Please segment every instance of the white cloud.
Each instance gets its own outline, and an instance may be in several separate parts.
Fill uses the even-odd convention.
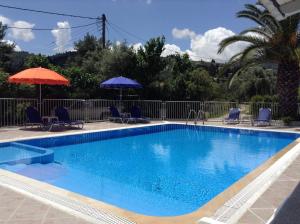
[[[128,45],[134,48],[132,49],[136,52],[139,52],[137,51],[141,48],[143,48],[143,44],[141,43],[134,43],[136,44]]]
[[[1,41],[11,45],[14,44],[15,45],[14,50],[15,51],[21,51],[21,49],[19,45],[18,45],[14,42],[10,40],[3,40]]]
[[[2,24],[6,25],[10,25],[12,22],[10,19],[1,15],[0,16],[0,22],[2,22]]]
[[[181,39],[189,38],[190,39],[194,38],[196,35],[196,33],[195,32],[191,30],[186,28],[184,29],[173,28],[172,30],[172,34],[174,38]]]
[[[32,40],[36,37],[35,36],[31,28],[32,28],[36,25],[25,21],[20,21],[22,20],[17,21],[13,21],[10,19],[4,16],[0,15],[0,20],[2,23],[2,24],[14,27],[23,28],[30,28],[28,29],[19,29],[13,28],[8,30],[8,36],[12,38],[17,40],[21,40],[27,42]]]
[[[179,53],[177,54],[182,54],[186,52],[181,51],[180,47],[174,44],[165,44],[164,46],[164,50],[161,55],[162,57],[166,57],[170,55],[173,55]],[[128,46],[132,47],[135,52],[139,52],[137,51],[141,48],[145,49],[144,48],[144,47],[142,43],[134,43],[136,44],[131,44]]]
[[[64,52],[70,50],[71,48],[72,47],[68,46],[71,39],[71,31],[69,22],[65,21],[63,22],[58,22],[56,26],[61,29],[58,29],[53,29],[51,32],[55,39],[55,41],[56,47],[53,49],[57,52]],[[62,29],[60,28],[66,28],[68,29]]]
[[[13,28],[12,27],[10,36],[14,38],[15,39],[20,40],[24,40],[22,41],[28,42],[34,39],[35,37],[35,36],[31,29],[32,28],[36,25],[34,24],[32,24],[25,21],[15,21],[17,22],[13,22],[12,25],[13,27],[24,28],[31,28],[29,29],[19,29]]]
[[[168,55],[181,54],[185,53],[181,51],[180,47],[174,44],[166,44],[165,43],[164,50],[161,55],[163,57],[170,56]]]
[[[235,35],[236,34],[232,31],[222,27],[217,28],[206,31],[204,34],[196,34],[195,32],[188,29],[184,29],[180,30],[175,28],[172,31],[172,33],[175,38],[185,38],[189,37],[190,41],[190,49],[186,50],[186,51],[193,60],[205,60],[209,61],[214,58],[216,61],[223,62],[228,60],[235,54],[239,52],[244,48],[245,48],[246,44],[241,42],[230,45],[225,50],[222,54],[218,54],[219,44],[222,40],[228,37]]]

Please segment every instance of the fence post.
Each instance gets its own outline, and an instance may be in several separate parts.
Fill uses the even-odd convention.
[[[165,120],[166,116],[166,102],[162,102],[161,104],[160,113],[160,118],[161,120]]]
[[[87,109],[88,105],[88,100],[82,100],[83,105],[84,117],[84,122],[87,122],[89,120],[88,115],[88,107]]]

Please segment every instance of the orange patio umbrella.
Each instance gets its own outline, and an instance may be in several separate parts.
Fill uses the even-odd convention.
[[[63,76],[51,70],[40,67],[36,68],[30,68],[22,71],[14,75],[9,77],[8,81],[11,83],[24,84],[38,84],[40,87],[40,92],[39,96],[40,104],[41,106],[41,85],[69,85],[70,83],[68,79],[67,79]]]

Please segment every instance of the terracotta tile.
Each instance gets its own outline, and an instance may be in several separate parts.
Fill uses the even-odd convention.
[[[78,224],[90,224],[92,223],[82,219],[77,219],[79,220],[75,223]]]
[[[42,219],[37,220],[33,219],[28,219],[24,220],[11,220],[5,223],[6,224],[42,224]]]
[[[0,195],[0,207],[2,207],[17,208],[25,199],[22,197],[11,197],[5,196],[7,197],[1,197]]]
[[[283,174],[285,174],[285,175],[294,179],[295,179],[299,180],[300,178],[300,171],[299,173],[300,167],[300,163],[294,163],[290,166],[289,166]]]
[[[46,219],[51,218],[55,219],[62,218],[71,218],[75,217],[70,214],[61,210],[51,207],[48,211],[46,217]]]
[[[73,217],[74,218],[68,218],[52,219],[45,219],[43,223],[44,224],[73,224],[77,223],[78,219],[77,221],[77,218]]]
[[[244,215],[238,222],[240,224],[265,224],[265,222],[264,221],[260,219],[252,213],[249,211],[247,211]]]
[[[295,181],[295,179],[283,173],[277,180],[278,181]]]
[[[266,193],[265,192],[263,199],[267,202],[271,204],[271,206],[273,206],[275,208],[279,207],[283,202],[285,200],[286,196],[278,194],[276,195],[275,196],[274,192],[268,193],[270,192]]]
[[[294,163],[300,163],[300,156],[299,156],[295,159]]]
[[[4,207],[0,207],[0,221],[4,221],[8,220],[13,213],[14,213],[15,209],[15,208]]]
[[[274,213],[275,211],[275,209],[257,209],[251,208],[250,210],[266,222],[267,222]]]
[[[270,208],[274,209],[275,207],[274,208],[273,204],[266,200],[262,197],[261,197],[250,207],[253,208]]]
[[[2,186],[0,186],[0,196],[8,189]]]
[[[2,199],[0,200],[10,199],[14,198],[15,199],[22,199],[25,197],[22,195],[21,194],[9,189],[8,189],[2,193],[0,198]]]
[[[276,196],[278,194],[285,196],[288,196],[295,188],[297,186],[298,182],[294,181],[277,181],[267,190],[275,192]]]
[[[38,209],[45,209],[49,207],[49,205],[47,205],[41,202],[34,199],[28,198],[26,198],[22,204],[22,207],[34,207]]]
[[[28,218],[35,219],[41,219],[45,216],[48,209],[48,207],[42,204],[39,206],[30,206],[26,205],[26,206],[23,205],[17,209],[15,213],[12,218],[13,219],[30,219]]]

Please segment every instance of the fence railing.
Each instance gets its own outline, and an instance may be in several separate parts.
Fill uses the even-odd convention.
[[[38,100],[36,99],[32,99],[12,98],[0,98],[0,127],[5,126],[18,126],[24,124],[26,120],[25,109],[27,107],[31,105],[38,107]]]
[[[86,101],[82,99],[44,99],[42,102],[42,116],[46,116],[55,115],[55,109],[58,107],[66,107],[69,111],[71,120],[85,120],[85,105]]]
[[[137,105],[141,108],[143,116],[148,117],[154,120],[186,120],[190,110],[196,111],[196,113],[200,110],[205,112],[206,117],[212,120],[221,120],[228,115],[229,108],[238,107],[241,109],[241,117],[246,119],[250,117],[257,117],[260,108],[265,107],[272,108],[272,119],[278,119],[278,104],[274,103],[256,102],[257,103],[247,102],[240,103],[234,102],[206,101],[207,102],[195,101],[165,101],[165,102],[158,100],[126,100],[122,101],[116,100],[91,99],[87,100],[83,99],[44,99],[40,106],[37,99],[4,98],[0,98],[0,127],[7,126],[18,126],[24,124],[26,120],[25,108],[32,105],[38,108],[41,106],[41,112],[42,116],[49,116],[55,114],[55,108],[62,106],[66,107],[69,110],[71,119],[78,120],[83,120],[86,122],[93,122],[106,120],[110,116],[109,106],[113,105],[123,112],[129,112],[133,105]],[[298,114],[300,114],[300,105],[298,105]]]

